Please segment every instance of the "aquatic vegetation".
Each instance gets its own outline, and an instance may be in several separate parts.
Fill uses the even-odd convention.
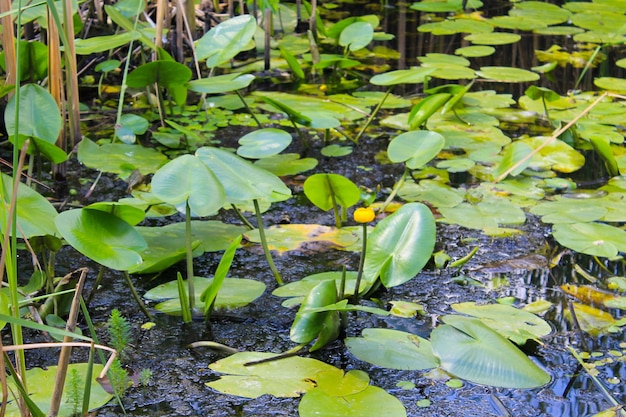
[[[519,234],[529,215],[539,216],[559,246],[617,265],[626,251],[624,158],[624,60],[614,57],[623,45],[625,22],[621,6],[596,2],[570,2],[559,5],[529,1],[514,3],[504,15],[484,14],[482,1],[444,2],[419,1],[408,7],[421,12],[416,36],[429,36],[428,49],[406,70],[405,49],[394,53],[380,44],[396,35],[382,31],[378,14],[327,19],[336,5],[309,3],[299,6],[277,2],[262,3],[235,17],[206,12],[217,24],[195,41],[195,10],[179,8],[166,52],[163,3],[156,7],[156,28],[148,21],[155,17],[142,1],[119,2],[94,12],[102,19],[104,11],[116,27],[115,36],[104,19],[102,32],[86,39],[74,39],[72,5],[63,8],[63,24],[56,7],[15,8],[17,30],[3,30],[4,95],[12,92],[4,114],[13,154],[13,174],[0,180],[3,261],[0,270],[7,275],[8,293],[0,292],[0,312],[11,317],[13,344],[21,345],[22,306],[36,301],[22,297],[40,290],[45,301],[37,312],[66,314],[58,305],[68,281],[55,282],[54,255],[68,245],[102,266],[95,287],[107,268],[121,272],[138,303],[150,317],[128,274],[159,274],[185,259],[186,280],[175,266],[177,280],[161,284],[144,294],[157,311],[182,315],[187,323],[198,305],[208,321],[213,310],[243,307],[264,294],[266,286],[255,277],[237,278],[227,276],[238,253],[260,244],[285,306],[300,305],[290,328],[289,340],[312,352],[339,338],[351,312],[389,315],[388,310],[370,305],[377,292],[417,280],[432,257],[438,269],[467,267],[482,245],[466,248],[455,262],[443,248],[435,254],[436,226],[456,225],[496,239]],[[423,370],[437,368],[466,381],[499,387],[534,388],[548,383],[550,376],[516,347],[530,340],[540,345],[550,326],[535,315],[507,305],[466,302],[442,306],[438,325],[432,324],[429,338],[389,329],[364,329],[361,337],[348,337],[344,342],[355,356],[382,367]],[[20,182],[24,165],[28,167],[28,184],[41,157],[52,164],[51,171],[62,179],[69,149],[80,137],[76,56],[112,51],[94,70],[99,75],[96,111],[117,107],[115,120],[98,139],[82,138],[76,149],[78,162],[128,182],[131,197],[83,206],[59,211],[40,193]],[[298,408],[302,417],[340,408],[342,415],[407,415],[400,401],[370,384],[365,373],[320,366],[296,377],[294,392],[264,391],[255,394],[290,395],[307,391]],[[603,295],[596,287],[621,288],[619,280],[600,280],[589,291],[567,284],[561,289],[585,302],[587,297],[602,300],[592,306],[577,302],[559,313],[591,336],[620,331],[625,321],[602,309],[624,308],[623,295]],[[358,266],[300,276],[278,270],[272,254],[298,250],[321,259],[319,252],[306,248],[310,245],[360,253]],[[265,226],[277,206],[283,209],[301,189],[311,204],[324,211],[334,210],[335,228],[316,223]],[[289,372],[281,364],[309,362],[300,357],[250,364],[274,356],[242,353],[233,375],[267,367],[267,380]],[[48,257],[40,272],[38,265],[27,284],[18,279],[17,246]],[[50,30],[47,44],[12,39],[26,21]],[[214,275],[194,276],[195,258],[224,250]],[[383,163],[395,177],[369,179],[373,189],[365,191],[359,176],[371,171],[377,176]],[[381,144],[379,154],[365,162],[348,159]],[[110,378],[117,388],[129,385],[117,363]],[[118,322],[115,347],[123,353],[124,326]],[[25,375],[25,359],[18,349],[15,374]],[[457,283],[488,285],[456,272]],[[532,35],[534,55],[518,54]],[[579,172],[592,169],[591,192]],[[181,213],[185,222],[163,225],[168,217]],[[75,398],[79,379],[72,371],[70,396]],[[295,33],[307,17],[310,25],[306,36]],[[2,27],[14,26],[6,6]],[[246,59],[263,50],[263,63]],[[380,61],[398,57],[398,68]],[[603,267],[615,279],[621,269]],[[368,206],[355,209],[350,227],[348,213],[360,203]],[[494,265],[480,269],[484,274],[498,269]],[[355,166],[336,174],[341,164]],[[97,179],[87,195],[97,192]],[[67,69],[61,72],[61,52]],[[533,58],[543,65],[528,66]],[[221,360],[212,367],[221,372]]]

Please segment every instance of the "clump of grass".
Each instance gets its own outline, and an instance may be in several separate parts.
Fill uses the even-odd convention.
[[[153,374],[151,370],[147,368],[145,368],[141,370],[138,381],[140,385],[145,386],[147,386],[150,382],[152,380]]]

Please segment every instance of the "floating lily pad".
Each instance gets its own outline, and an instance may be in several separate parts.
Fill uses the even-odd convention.
[[[490,46],[477,45],[473,45],[475,46],[462,47],[455,50],[455,54],[466,57],[481,57],[490,56],[494,54],[496,49]]]
[[[455,207],[441,207],[439,210],[444,217],[446,221],[458,224],[467,228],[480,229],[488,227],[496,227],[500,224],[523,224],[526,219],[524,212],[517,206],[512,203],[508,200],[503,198],[492,198],[474,205],[463,203]]]
[[[330,145],[326,146],[320,150],[321,154],[328,157],[339,157],[348,155],[353,152],[353,148],[350,146],[343,146],[335,144]]]
[[[308,392],[302,399],[298,408],[298,412],[301,417],[378,417],[382,415],[389,417],[406,417],[406,410],[400,401],[379,387],[368,385],[357,391],[363,385],[364,379],[356,375],[366,374],[362,371],[353,370],[340,377],[333,372],[327,376],[323,373],[318,375],[317,386]],[[349,390],[353,391],[348,395]]]
[[[266,289],[265,284],[255,280],[239,278],[225,278],[215,301],[214,307],[217,309],[235,309],[249,304],[262,295]],[[178,296],[178,281],[171,281],[160,285],[150,290],[143,295],[145,299],[157,301],[167,299],[156,305],[155,309],[167,314],[180,315],[181,311],[180,300]],[[203,305],[203,301],[200,299],[203,291],[214,282],[212,278],[197,277],[194,277],[195,299],[195,305]],[[185,288],[187,287],[185,279]]]
[[[283,151],[291,143],[292,139],[291,135],[287,132],[283,130],[274,128],[266,128],[253,131],[243,136],[239,140],[240,147],[237,150],[237,154],[243,157],[253,159],[260,159],[275,155]]]
[[[393,163],[405,162],[407,166],[412,169],[417,169],[421,168],[438,154],[443,148],[445,141],[443,136],[435,132],[419,130],[404,133],[394,138],[390,143],[388,147],[388,157]]]
[[[585,157],[579,152],[566,143],[560,140],[552,140],[552,142],[544,146],[538,153],[533,156],[529,165],[530,168],[536,170],[553,170],[568,173],[573,172],[581,168],[585,162]],[[544,144],[548,137],[538,136],[535,137],[520,139],[522,142],[535,149]]]
[[[272,358],[276,354],[257,352],[241,352],[213,363],[208,367],[217,372],[228,374],[221,376],[217,381],[207,382],[207,386],[224,393],[249,398],[254,398],[268,394],[278,397],[298,397],[314,388],[316,384],[317,375],[321,373],[334,373],[337,379],[343,377],[343,371],[316,359],[300,357],[291,357],[250,366],[243,366],[247,363]]]
[[[398,194],[400,197],[408,201],[416,201],[427,202],[436,207],[454,207],[460,204],[464,201],[464,191],[453,188],[439,181],[429,180],[422,180],[417,184],[413,181],[408,181],[399,189]]]
[[[518,68],[506,67],[482,67],[476,73],[480,76],[490,81],[499,82],[508,82],[512,83],[519,82],[526,82],[535,81],[540,78],[539,74]]]
[[[502,32],[491,32],[489,33],[476,33],[466,36],[464,39],[478,45],[501,45],[515,43],[521,39],[520,35],[510,33]]]
[[[470,19],[456,19],[454,20],[445,20],[437,22],[421,24],[418,28],[418,32],[431,32],[435,35],[450,35],[460,33],[483,34],[493,32],[493,26],[486,22]]]
[[[461,0],[447,0],[443,1],[435,0],[423,0],[418,2],[414,2],[410,7],[412,9],[419,10],[425,12],[430,12],[434,13],[441,12],[443,13],[450,12],[462,11],[464,7],[472,9],[479,9],[483,6],[483,2],[479,0],[470,0],[465,3]]]
[[[556,224],[553,229],[553,235],[560,244],[576,251],[590,255],[611,258],[617,256],[619,252],[626,252],[626,231],[610,225],[599,223],[574,223],[570,224]]]
[[[617,328],[618,324],[624,325],[623,323],[619,323],[611,314],[607,312],[594,307],[579,303],[572,303],[578,324],[583,331],[592,335],[593,336],[597,336],[606,332]],[[571,322],[571,313],[566,310],[565,315]]]
[[[343,228],[340,229],[317,224],[286,224],[268,227],[265,231],[269,248],[282,253],[286,251],[301,250],[314,252],[330,248],[339,249],[344,249],[353,245],[360,240],[356,232]],[[258,230],[254,230],[245,233],[245,237],[252,242],[260,242]]]
[[[255,165],[268,171],[278,176],[295,175],[312,169],[316,167],[319,162],[313,158],[300,158],[300,155],[293,153],[281,154],[259,160],[254,163]]]
[[[100,146],[88,139],[82,139],[78,146],[78,158],[81,163],[90,168],[106,172],[116,173],[122,178],[128,177],[133,171],[138,170],[144,175],[151,174],[157,171],[159,167],[167,162],[167,157],[154,149],[136,145],[113,143],[107,143]]]
[[[363,330],[361,337],[350,337],[345,340],[346,345],[350,352],[361,360],[386,368],[404,370],[422,370],[434,368],[439,365],[439,360],[433,355],[430,342],[416,335],[398,330],[369,328]]]
[[[576,223],[589,222],[602,219],[607,212],[607,209],[598,204],[593,204],[588,200],[584,200],[565,198],[559,198],[555,201],[549,201],[541,203],[530,209],[531,213],[542,216],[542,221],[546,223]]]
[[[140,252],[144,262],[128,271],[132,273],[145,274],[159,272],[166,269],[185,258],[186,252],[186,230],[185,223],[181,222],[158,227],[151,227],[139,226],[135,228],[148,244],[148,248]],[[222,223],[218,221],[191,221],[192,241],[196,242],[194,249],[194,256],[199,256],[205,252],[226,250],[235,237],[240,235],[247,230],[246,227]]]
[[[400,84],[414,84],[423,83],[426,78],[437,70],[434,68],[420,67],[422,68],[418,68],[407,70],[398,70],[376,75],[371,78],[370,83],[377,85],[388,86]]]
[[[30,398],[41,410],[45,416],[50,407],[50,400],[56,387],[55,382],[57,370],[57,366],[49,366],[45,369],[39,368],[34,368],[27,370],[25,376],[28,381],[28,393]],[[113,396],[105,391],[102,387],[96,380],[104,366],[99,364],[94,364],[92,372],[93,378],[91,382],[91,390],[89,400],[89,411],[103,406],[110,401]],[[79,407],[82,406],[82,393],[84,389],[85,378],[88,371],[89,364],[85,363],[69,364],[68,373],[77,372],[78,377],[82,379],[81,384],[80,391]],[[62,399],[60,405],[58,416],[63,417],[67,417],[74,416],[76,411],[80,412],[80,410],[75,410],[72,401],[69,397],[68,390],[64,390]],[[19,402],[13,399],[9,393],[9,400],[7,404],[6,415],[10,417],[16,417],[21,415],[18,407]],[[6,378],[11,392],[18,392],[11,378]]]
[[[609,77],[600,77],[598,78],[594,78],[594,85],[600,88],[611,91],[626,92],[626,79],[621,78]]]
[[[466,302],[464,303],[452,304],[452,308],[457,312],[479,318],[482,322],[518,345],[524,345],[527,340],[531,339],[541,343],[539,339],[551,333],[552,329],[550,325],[545,321],[532,313],[506,305],[500,304],[489,304],[479,305],[474,302]]]

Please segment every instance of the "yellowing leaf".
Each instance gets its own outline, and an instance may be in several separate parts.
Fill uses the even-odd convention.
[[[566,293],[575,297],[581,301],[586,304],[595,304],[604,305],[608,301],[616,298],[615,294],[605,291],[596,288],[591,286],[578,286],[570,284],[563,284],[560,288]]]
[[[274,250],[282,254],[287,251],[300,250],[311,252],[316,252],[325,250],[330,248],[339,249],[345,249],[350,246],[356,244],[359,240],[359,236],[355,229],[345,228],[340,229],[317,224],[288,224],[274,226],[267,228],[265,232],[270,250]],[[245,234],[246,239],[255,243],[260,242],[258,230],[254,230]]]

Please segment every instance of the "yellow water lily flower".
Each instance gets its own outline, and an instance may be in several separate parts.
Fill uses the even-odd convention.
[[[375,216],[375,214],[374,210],[368,207],[364,207],[356,209],[353,215],[354,219],[357,223],[368,223],[374,220]]]

